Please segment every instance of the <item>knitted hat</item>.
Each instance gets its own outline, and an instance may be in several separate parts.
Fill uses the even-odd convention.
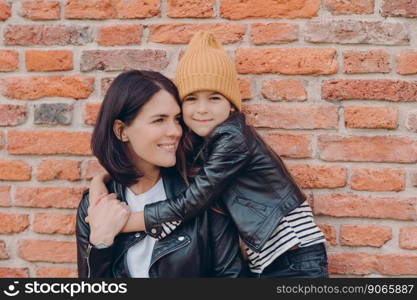
[[[198,91],[206,90],[219,92],[225,96],[229,101],[235,105],[238,110],[241,110],[241,98],[239,85],[237,77],[237,73],[234,64],[227,54],[220,42],[219,43],[211,33],[204,31],[199,31],[194,35],[189,44],[186,51],[177,66],[175,81],[180,93],[180,98],[182,99],[189,94]]]

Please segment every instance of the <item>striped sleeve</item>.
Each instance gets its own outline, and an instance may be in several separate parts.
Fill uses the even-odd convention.
[[[157,239],[162,239],[173,232],[181,223],[181,221],[174,221],[170,222],[166,222],[161,224],[162,228],[162,230],[158,236],[157,235]]]

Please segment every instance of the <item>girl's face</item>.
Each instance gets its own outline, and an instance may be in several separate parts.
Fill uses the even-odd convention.
[[[176,161],[176,152],[182,133],[182,128],[180,124],[181,113],[180,108],[175,99],[171,94],[162,89],[153,96],[141,109],[131,124],[128,126],[124,124],[120,125],[121,121],[115,121],[115,132],[117,132],[119,126],[122,126],[121,141],[128,142],[129,153],[133,154],[133,158],[137,167],[144,172],[150,168],[155,167],[170,167],[175,165]]]
[[[220,93],[211,91],[197,91],[186,96],[183,101],[182,107],[183,119],[185,123],[193,132],[202,137],[206,136],[218,125],[225,121],[229,117],[232,107],[231,103]]]

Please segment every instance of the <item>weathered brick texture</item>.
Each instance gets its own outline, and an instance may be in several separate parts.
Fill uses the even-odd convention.
[[[194,33],[200,30],[210,30],[223,45],[236,67],[247,122],[254,127],[272,149],[282,157],[293,177],[303,190],[313,210],[315,221],[326,236],[330,275],[337,277],[417,277],[417,166],[417,63],[416,36],[417,0],[128,0],[0,0],[0,235],[0,277],[77,277],[75,234],[76,208],[91,179],[105,170],[91,153],[91,136],[106,92],[118,74],[131,69],[155,70],[174,80],[176,67]]]

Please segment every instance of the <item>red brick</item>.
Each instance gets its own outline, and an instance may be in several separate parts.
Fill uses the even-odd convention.
[[[29,216],[26,214],[16,214],[0,213],[0,224],[3,224],[0,228],[0,233],[3,234],[12,234],[21,232],[25,230],[29,225]]]
[[[16,268],[0,267],[0,278],[28,278],[29,276],[29,269],[27,268]]]
[[[417,227],[401,227],[400,229],[399,240],[399,244],[402,249],[413,250],[417,250]]]
[[[346,185],[346,170],[344,167],[334,166],[317,165],[307,164],[289,164],[288,166],[291,173],[294,177],[299,185],[303,188],[311,189],[326,188],[333,188],[342,187]]]
[[[52,46],[57,45],[61,46],[74,45],[74,46],[85,45],[92,42],[92,32],[89,26],[57,25],[8,25],[4,31],[4,44],[10,46],[33,46],[37,45],[42,46]]]
[[[349,128],[358,128],[381,129],[396,129],[398,126],[398,107],[375,107],[367,106],[369,107],[359,106],[345,106],[344,113],[345,122],[345,126]]]
[[[304,41],[312,43],[366,44],[387,45],[410,45],[410,37],[408,27],[402,22],[389,21],[357,20],[346,19],[336,20],[331,18],[325,19],[321,18],[306,22],[304,29]]]
[[[0,159],[0,180],[11,181],[27,181],[31,179],[31,167],[24,161],[20,160],[16,160]]]
[[[69,187],[17,187],[15,197],[15,205],[23,207],[58,208],[77,208],[78,204],[81,199],[83,192],[86,188],[82,187],[71,188]]]
[[[327,245],[332,246],[336,246],[337,244],[337,237],[336,228],[333,226],[321,224],[317,224],[318,226],[325,236],[327,244]]]
[[[29,71],[64,71],[73,69],[73,56],[72,51],[68,50],[29,50],[25,52],[25,57],[26,69]]]
[[[87,180],[91,180],[95,175],[105,172],[105,170],[100,164],[97,160],[89,160],[84,162],[84,176],[83,178]]]
[[[158,71],[164,70],[169,64],[166,50],[140,49],[122,49],[120,50],[86,50],[82,52],[80,67],[82,72],[88,72],[96,70],[111,71],[122,71],[134,69],[140,69]]]
[[[7,20],[11,15],[11,5],[6,1],[0,1],[0,20]]]
[[[8,72],[17,71],[19,67],[19,56],[17,51],[13,50],[0,50],[0,72]]]
[[[392,239],[392,228],[385,226],[377,226],[355,225],[342,225],[340,229],[340,241],[341,245],[350,246],[362,246],[381,247],[388,241]]]
[[[320,0],[290,0],[286,1],[262,0],[240,1],[242,0],[220,0],[220,7],[221,17],[233,20],[236,20],[248,18],[285,18],[289,19],[298,18],[311,18],[316,16],[320,8]]]
[[[327,49],[301,48],[249,49],[240,49],[236,50],[236,67],[238,72],[242,74],[252,74],[273,73],[289,75],[320,75],[333,74],[337,73],[338,66],[335,58],[336,50],[328,48]]]
[[[172,18],[210,18],[214,17],[214,6],[215,0],[168,0],[168,16]]]
[[[0,149],[1,151],[4,147],[5,142],[4,141],[4,134],[1,130],[0,132]]]
[[[78,274],[76,269],[74,268],[62,267],[38,267],[36,270],[36,277],[39,278],[78,278]]]
[[[318,139],[318,145],[321,159],[327,161],[361,161],[384,162],[407,163],[412,163],[417,161],[417,141],[405,137],[387,136],[352,136],[320,135]]]
[[[90,143],[91,137],[91,132],[78,132],[56,131],[20,131],[10,130],[8,140],[8,152],[11,154],[31,154],[42,155],[61,154],[84,155],[91,155]]]
[[[252,24],[251,29],[251,40],[252,44],[256,45],[275,44],[281,44],[293,42],[298,40],[299,28],[298,24],[282,23],[274,23],[264,24]]]
[[[348,275],[368,275],[373,273],[385,275],[417,275],[417,255],[399,254],[387,254],[375,255],[364,253],[344,253],[329,253],[329,274]]]
[[[73,214],[66,214],[44,213],[35,213],[34,220],[32,225],[32,229],[34,232],[46,234],[56,234],[73,235],[75,232],[75,228],[76,216]]]
[[[397,57],[397,73],[404,75],[406,75],[417,74],[417,51],[408,49],[401,52]]]
[[[283,157],[294,158],[311,158],[313,154],[312,153],[312,136],[305,134],[291,134],[285,133],[273,132],[265,135],[264,139],[272,148],[277,154]]]
[[[56,20],[60,19],[60,5],[58,1],[27,1],[21,3],[20,15],[26,18],[33,20]]]
[[[164,24],[150,25],[150,41],[155,43],[172,44],[186,44],[190,41],[192,37],[197,31],[204,30],[212,32],[215,37],[223,44],[229,44],[242,41],[245,33],[245,24],[229,24],[225,23],[219,24],[203,23],[205,24]]]
[[[74,242],[61,241],[43,240],[22,240],[19,247],[19,256],[27,261],[40,262],[72,263],[76,262],[76,246]]]
[[[112,0],[113,3],[115,3],[116,13],[116,17],[120,19],[148,18],[160,16],[160,0]],[[104,0],[87,0],[90,1],[95,2],[99,1],[100,2]],[[84,0],[76,0],[83,3],[87,1]]]
[[[103,19],[116,18],[117,12],[113,1],[109,0],[68,0],[65,5],[65,18],[70,19]]]
[[[0,83],[3,88],[2,94],[6,97],[13,99],[32,100],[47,97],[64,97],[76,99],[84,99],[89,97],[93,91],[94,87],[94,77],[87,77],[80,75],[72,75],[68,76],[41,76],[3,78]]]
[[[378,255],[377,265],[376,267],[377,271],[381,274],[390,276],[391,275],[395,276],[402,275],[417,275],[417,255],[399,254],[390,254],[388,255]]]
[[[416,206],[417,202],[417,198],[380,197],[370,197],[351,194],[325,194],[321,195],[314,195],[314,215],[324,215],[338,217],[358,217],[384,219],[407,220],[417,220],[417,211]]]
[[[284,79],[282,80],[264,80],[262,83],[262,90],[261,90],[263,97],[269,100],[276,101],[296,101],[301,102],[307,100],[307,93],[305,89],[303,81],[298,79]]]
[[[292,129],[338,129],[338,116],[337,107],[333,106],[299,106],[299,107],[275,105],[253,104],[255,105],[246,105],[242,108],[247,118],[248,123],[256,127]]]
[[[24,105],[1,104],[0,104],[0,126],[16,126],[22,124],[26,121],[27,117],[27,113],[26,106]]]
[[[10,186],[0,186],[0,207],[7,207],[11,206],[10,190]]]
[[[417,82],[411,82],[396,80],[347,80],[349,79],[343,80],[335,79],[333,80],[324,81],[322,85],[322,97],[327,100],[381,100],[397,102],[402,102],[417,101]]]
[[[97,39],[97,43],[102,46],[132,45],[140,45],[143,30],[143,26],[139,25],[113,25],[111,26],[103,26],[99,28]]]
[[[252,98],[251,84],[251,80],[246,78],[238,78],[239,82],[240,91],[242,99],[243,100],[247,100]]]
[[[348,274],[357,275],[367,275],[373,272],[373,270],[376,264],[376,257],[373,255],[365,253],[347,253],[343,252],[341,253],[329,253],[328,257],[329,267],[329,274],[339,274],[344,275]]]
[[[387,51],[381,50],[360,51],[352,50],[344,51],[343,50],[344,72],[348,74],[376,73],[388,73],[391,71],[390,62],[390,55]]]
[[[417,1],[413,0],[384,0],[381,6],[381,12],[382,16],[403,17],[417,17]]]
[[[0,240],[0,260],[4,260],[9,258],[8,251],[7,253],[6,245],[4,241]]]
[[[61,180],[76,181],[80,180],[80,162],[72,160],[62,159],[47,159],[49,160],[44,160],[39,164],[37,172],[37,180],[40,181]]]
[[[87,103],[84,108],[84,120],[85,124],[91,125],[95,125],[96,121],[101,105],[101,103]]]
[[[351,188],[355,190],[380,191],[400,191],[404,189],[405,185],[405,173],[404,169],[386,168],[381,168],[377,169],[367,168],[355,167],[352,169],[351,182]]]
[[[144,18],[148,18],[160,15],[160,0],[67,0],[65,7],[65,18],[70,19],[125,19]]]
[[[375,0],[348,0],[350,1],[342,0],[325,0],[324,4],[327,9],[334,15],[338,15],[361,14],[371,14],[374,12]]]

